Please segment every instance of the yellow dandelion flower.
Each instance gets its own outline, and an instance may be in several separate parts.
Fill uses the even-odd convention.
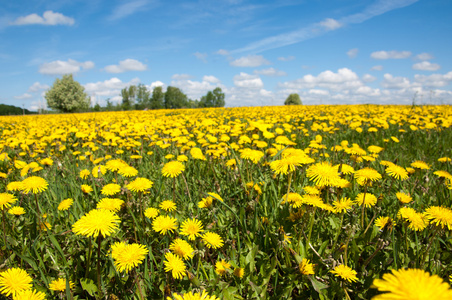
[[[186,267],[183,261],[179,256],[174,254],[171,252],[166,252],[165,257],[166,261],[164,261],[165,269],[164,267],[165,272],[171,272],[174,279],[182,279],[186,274]]]
[[[96,208],[99,209],[105,209],[110,211],[117,212],[120,210],[124,203],[124,200],[117,198],[103,198],[97,203]]]
[[[173,298],[169,297],[167,297],[167,300],[213,300],[220,300],[220,299],[214,296],[209,296],[206,291],[203,290],[202,292],[189,292],[182,294],[172,294]]]
[[[449,172],[442,170],[437,170],[439,171],[435,171],[434,174],[441,178],[446,178],[452,180],[452,176]]]
[[[223,259],[218,261],[217,261],[215,265],[215,271],[218,275],[222,276],[225,275],[227,270],[230,269],[231,266],[232,265]]]
[[[185,169],[185,167],[181,162],[177,161],[172,161],[165,164],[162,169],[162,175],[166,177],[169,177],[173,178],[179,176]]]
[[[169,216],[159,216],[154,219],[152,224],[153,228],[154,231],[158,232],[163,235],[165,235],[169,232],[173,233],[172,232],[177,229],[177,219]]]
[[[356,204],[361,205],[365,205],[366,207],[370,207],[375,205],[377,201],[377,197],[374,195],[370,193],[359,193],[356,197],[354,201]]]
[[[88,170],[86,169],[82,169],[84,170],[81,170],[79,174],[80,178],[84,179],[88,178],[88,176],[92,173]]]
[[[383,230],[386,225],[391,226],[391,225],[393,222],[391,218],[386,216],[381,216],[377,218],[374,223],[380,230]]]
[[[152,219],[158,216],[159,210],[155,208],[151,207],[149,208],[147,208],[144,213],[147,218]]]
[[[146,178],[143,178],[139,177],[137,178],[126,186],[130,191],[137,192],[143,192],[149,189],[153,186],[153,182],[150,180]]]
[[[372,300],[408,299],[429,300],[433,299],[438,300],[447,300],[452,299],[452,291],[448,283],[444,282],[438,275],[431,275],[426,271],[418,269],[403,269],[397,270],[393,269],[392,273],[387,273],[383,275],[382,279],[374,279],[372,288],[378,288],[378,291],[387,293],[378,295],[372,298]]]
[[[367,168],[369,167],[358,170],[354,173],[354,177],[359,185],[368,185],[373,182],[382,179],[382,177],[380,173],[374,169],[372,168]]]
[[[340,278],[349,282],[359,281],[358,280],[357,276],[356,278],[357,272],[350,268],[350,267],[343,265],[339,265],[335,267],[334,270],[330,271],[332,273],[336,275],[334,276],[340,277]]]
[[[60,278],[53,280],[49,285],[49,289],[55,291],[62,291],[60,292],[66,291],[67,280],[64,278]],[[73,289],[74,285],[75,284],[71,281],[69,281],[69,288],[72,289]]]
[[[311,262],[307,259],[302,259],[302,260],[299,265],[299,270],[301,274],[306,275],[313,275],[314,273],[314,264],[310,263]]]
[[[166,201],[162,201],[159,205],[160,209],[161,209],[167,212],[175,211],[177,208],[176,203],[174,201],[170,200],[164,200]]]
[[[25,270],[18,268],[11,268],[7,270],[0,273],[0,293],[1,293],[7,296],[11,295],[15,295],[19,292],[31,289],[32,287],[32,280],[31,276],[27,274]]]
[[[31,289],[27,290],[24,290],[17,293],[13,296],[13,300],[45,300],[46,298],[46,294],[42,292]]]
[[[114,260],[114,264],[116,268],[119,272],[124,272],[122,271],[129,272],[133,268],[137,266],[142,263],[149,251],[145,245],[135,243],[131,244],[126,244],[121,242],[119,243],[115,243],[111,248],[111,255]]]
[[[89,212],[80,218],[77,222],[73,224],[72,229],[73,232],[78,235],[83,235],[87,237],[91,236],[96,237],[100,234],[105,237],[110,235],[119,229],[120,218],[113,212],[108,210],[102,209],[94,209]]]
[[[233,273],[233,275],[237,277],[242,278],[244,277],[245,272],[244,268],[239,267],[235,267]]]
[[[224,202],[224,201],[221,196],[217,194],[212,192],[213,193],[208,193],[208,195],[222,202]]]
[[[209,196],[210,197],[202,198],[202,200],[198,203],[198,207],[201,208],[210,208],[212,206],[214,198],[213,198]]]
[[[58,207],[59,212],[60,211],[64,211],[69,209],[72,205],[74,201],[72,198],[67,198],[69,199],[65,199],[61,201]]]
[[[107,196],[112,196],[120,192],[121,190],[121,189],[120,185],[113,183],[103,186],[101,193],[101,194]]]
[[[93,188],[91,186],[84,184],[80,186],[82,187],[81,188],[82,192],[88,194],[92,192],[93,190]]]
[[[425,210],[425,215],[428,220],[437,226],[441,226],[441,228],[447,227],[450,230],[452,230],[452,211],[450,208],[444,207],[435,206],[431,206]]]
[[[193,219],[188,219],[184,221],[181,225],[180,231],[178,232],[182,235],[187,235],[189,240],[195,240],[196,237],[201,236],[201,235],[203,231],[203,227],[202,222],[195,218]]]
[[[335,200],[332,204],[334,208],[334,212],[337,213],[343,213],[352,208],[353,202],[352,200],[346,197],[344,197],[339,200]]]
[[[13,206],[15,207],[11,207],[8,211],[9,214],[18,216],[21,215],[25,214],[25,209],[23,207],[17,206]]]
[[[180,257],[185,260],[193,258],[194,254],[194,250],[192,246],[186,241],[182,239],[178,238],[174,240],[173,240],[169,247],[169,248],[172,252]]]
[[[211,232],[207,232],[202,235],[202,239],[206,247],[216,249],[222,247],[224,243],[222,238],[218,234]]]
[[[406,194],[402,192],[397,192],[396,195],[397,199],[401,202],[405,204],[410,203],[412,201],[412,197],[408,194]]]
[[[430,169],[430,166],[426,163],[422,161],[416,160],[418,161],[415,161],[410,164],[413,168],[426,170]]]
[[[195,159],[202,160],[206,160],[206,158],[203,154],[201,149],[196,147],[193,147],[190,151],[190,155]]]
[[[447,157],[442,157],[438,159],[438,162],[446,163],[447,162],[451,162],[452,160],[451,158]]]
[[[138,170],[131,166],[125,165],[118,169],[118,174],[125,177],[132,177],[138,175]]]
[[[6,208],[10,207],[10,205],[15,203],[17,200],[16,196],[11,194],[5,193],[0,193],[0,208],[2,211],[5,207]]]
[[[9,183],[8,184],[6,188],[8,191],[18,191],[22,190],[22,182],[20,181],[14,181]]]
[[[394,164],[389,166],[386,169],[386,173],[392,177],[399,180],[404,180],[408,178],[408,172],[404,168]]]
[[[43,178],[36,176],[32,176],[27,178],[22,181],[22,191],[27,194],[27,193],[32,192],[33,194],[37,194],[47,190],[48,186],[48,185],[47,181]]]
[[[306,176],[318,186],[335,186],[338,182],[340,178],[339,173],[337,167],[332,165],[328,162],[321,162],[310,166],[306,172]]]

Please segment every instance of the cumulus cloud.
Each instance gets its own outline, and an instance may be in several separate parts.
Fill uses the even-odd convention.
[[[173,80],[171,81],[171,85],[179,88],[187,95],[189,99],[199,99],[207,93],[207,92],[219,87],[223,90],[225,89],[225,86],[221,84],[220,80],[213,76],[204,76],[202,81],[191,80],[192,76],[183,76],[176,74],[178,76],[173,76]],[[181,75],[186,75],[185,73]]]
[[[35,82],[34,84],[29,87],[28,92],[37,92],[41,90],[45,90],[50,88],[50,86],[46,84],[42,84],[38,82]]]
[[[295,59],[295,56],[288,56],[286,57],[278,57],[277,59],[280,61],[291,61]]]
[[[230,63],[231,66],[242,67],[258,67],[262,65],[267,65],[271,63],[265,59],[262,55],[248,55],[235,60],[231,62]]]
[[[366,82],[372,82],[376,80],[377,78],[369,74],[365,74],[362,78],[363,81]]]
[[[192,79],[193,77],[192,75],[186,74],[174,74],[172,77],[172,79],[177,80],[183,80]]]
[[[59,60],[47,63],[42,64],[39,68],[39,73],[47,75],[60,75],[73,73],[77,73],[82,69],[86,70],[94,67],[94,63],[91,61],[79,62],[75,60],[69,59],[66,61],[61,61]]]
[[[163,82],[159,81],[154,81],[156,82],[153,82],[149,85],[147,86],[150,91],[151,89],[151,91],[156,87],[161,86],[162,88],[165,84]]]
[[[435,63],[431,63],[428,61],[424,61],[417,63],[413,64],[412,69],[416,70],[429,71],[435,71],[439,69],[440,69],[440,65]]]
[[[63,14],[55,12],[50,10],[44,12],[42,17],[34,13],[26,16],[19,17],[9,24],[12,25],[18,25],[16,26],[25,25],[31,25],[35,24],[44,25],[73,25],[75,22],[73,18],[65,16]]]
[[[391,51],[378,51],[371,53],[371,58],[382,60],[391,59],[404,59],[410,57],[412,53],[409,51],[397,51],[393,50]]]
[[[283,71],[279,70],[276,69],[271,67],[271,68],[264,69],[260,70],[255,70],[254,73],[260,75],[271,76],[275,77],[282,76],[287,76],[287,73]]]
[[[90,95],[95,97],[96,96],[103,96],[107,97],[118,96],[123,88],[132,85],[136,85],[140,83],[140,81],[137,77],[128,82],[122,82],[118,77],[114,77],[104,81],[99,81],[94,83],[90,83],[84,84],[85,91]]]
[[[427,75],[418,75],[418,74],[414,76],[414,80],[417,85],[425,86],[426,87],[442,87],[448,85],[452,82],[452,71],[449,72],[445,74],[434,74],[426,76]]]
[[[24,94],[18,96],[14,96],[14,98],[19,100],[28,99],[33,97],[32,95],[28,93],[24,93]]]
[[[349,49],[351,50],[347,51],[347,56],[348,54],[349,58],[355,58],[358,54],[359,51],[358,48],[352,48],[354,49]]]
[[[422,54],[418,54],[416,57],[416,59],[424,61],[433,59],[434,58],[431,54],[427,53],[420,53]]]
[[[214,76],[210,75],[205,75],[207,76],[203,76],[203,81],[209,82],[212,83],[219,83],[220,81],[219,79]]]
[[[383,88],[392,89],[405,89],[410,88],[411,84],[408,78],[404,77],[395,77],[389,73],[385,73],[387,74],[384,74],[384,78],[381,84]]]
[[[234,85],[237,87],[251,89],[258,89],[263,88],[264,85],[262,80],[261,79],[258,75],[253,75],[242,72],[239,74],[234,76],[233,79]]]
[[[370,69],[373,70],[378,71],[382,71],[383,70],[383,66],[381,65],[377,65],[375,66],[374,66]]]
[[[207,63],[207,55],[208,57],[207,53],[194,52],[196,53],[192,54],[198,59],[204,62],[205,63]]]
[[[363,84],[356,73],[351,70],[347,68],[341,68],[335,73],[329,70],[322,72],[317,76],[314,76],[310,74],[304,76],[296,80],[282,83],[278,84],[281,88],[290,89],[312,89],[317,87],[330,89],[333,90],[337,90],[355,88],[362,86]]]
[[[126,59],[122,61],[120,61],[118,65],[109,65],[104,68],[106,72],[111,73],[121,73],[129,71],[143,71],[147,70],[147,65],[144,64],[134,59]]]
[[[339,28],[343,26],[341,23],[336,20],[331,18],[328,18],[323,21],[322,20],[319,24],[323,27],[329,30],[334,30]]]

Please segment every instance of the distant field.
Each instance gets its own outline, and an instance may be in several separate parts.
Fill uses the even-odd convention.
[[[426,282],[437,280],[431,299],[449,296],[452,267],[452,110],[450,106],[386,106],[366,105],[344,106],[299,106],[144,111],[0,117],[0,206],[1,212],[0,299],[20,299],[27,290],[34,289],[38,299],[92,299],[278,299],[370,299],[388,287],[384,274],[408,268],[423,270]],[[416,286],[416,274],[398,275],[405,284]],[[402,291],[404,287],[395,285],[386,291]]]

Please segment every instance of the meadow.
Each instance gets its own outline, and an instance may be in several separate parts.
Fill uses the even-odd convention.
[[[0,262],[0,299],[377,299],[452,299],[452,111],[451,106],[389,106],[367,105],[332,106],[300,106],[137,111],[77,114],[0,117],[0,207],[1,211]]]

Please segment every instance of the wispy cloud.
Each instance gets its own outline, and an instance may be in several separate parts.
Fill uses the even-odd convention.
[[[65,16],[63,14],[49,10],[44,12],[42,17],[34,13],[26,16],[18,17],[17,19],[10,23],[10,25],[32,25],[36,24],[43,25],[73,25],[75,22],[73,18]]]
[[[336,30],[347,25],[361,23],[372,18],[393,10],[411,5],[420,0],[377,0],[362,11],[358,13],[349,15],[341,18],[337,20],[329,18],[293,31],[269,37],[263,39],[249,44],[241,48],[231,51],[231,54],[247,52],[253,52],[255,53],[277,48],[301,42],[324,34],[333,30]]]
[[[149,0],[134,0],[120,5],[115,8],[112,13],[108,18],[108,20],[112,21],[124,18],[142,10],[149,4]]]

